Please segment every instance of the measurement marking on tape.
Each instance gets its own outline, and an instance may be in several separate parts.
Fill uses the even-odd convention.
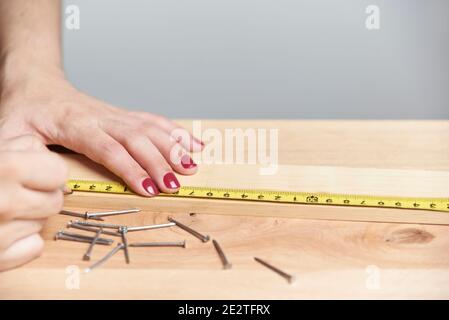
[[[449,212],[449,198],[423,198],[379,196],[325,193],[319,192],[303,192],[241,189],[212,187],[190,186],[182,186],[178,192],[173,194],[166,194],[162,193],[158,196],[171,197],[204,198],[215,199],[249,201],[305,204],[326,205],[370,207],[400,208],[409,209],[439,211]],[[67,185],[74,191],[125,194],[135,194],[125,185],[118,182],[95,181],[83,180],[70,180]]]

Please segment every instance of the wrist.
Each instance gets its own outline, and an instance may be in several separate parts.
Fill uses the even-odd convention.
[[[40,58],[26,52],[8,52],[10,53],[5,53],[0,56],[0,88],[2,96],[6,92],[30,82],[41,81],[49,78],[56,79],[65,80],[64,72],[63,72],[62,67],[59,62],[49,61],[49,58]]]

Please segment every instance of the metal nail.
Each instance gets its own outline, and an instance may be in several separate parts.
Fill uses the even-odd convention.
[[[215,239],[212,240],[212,241],[215,248],[222,262],[224,270],[225,269],[230,269],[232,268],[232,264],[230,263],[229,262],[224,253],[221,247]]]
[[[57,234],[59,235],[63,235],[77,238],[81,238],[91,240],[93,239],[93,237],[81,234],[73,233],[61,230],[59,230]]]
[[[97,262],[92,265],[86,269],[85,270],[86,273],[90,272],[95,268],[103,264],[104,263],[116,253],[124,247],[125,246],[121,243],[119,243],[119,244],[101,259]]]
[[[210,239],[209,235],[204,235],[200,233],[181,223],[177,221],[170,217],[167,220],[174,223],[179,227],[184,230],[196,237],[202,241],[205,242],[209,241]]]
[[[295,277],[275,267],[259,258],[255,257],[254,258],[255,260],[266,267],[275,272],[284,278],[290,283],[292,283],[295,281]]]
[[[65,240],[77,242],[87,243],[91,243],[92,240],[91,240],[85,238],[81,238],[69,236],[62,234],[57,233],[55,236],[55,240]],[[98,239],[96,243],[102,245],[110,245],[113,243],[109,241],[104,241],[104,239],[100,239],[102,238]]]
[[[126,235],[127,231],[127,227],[121,227],[119,230],[119,231],[121,234],[122,241],[124,246],[124,252],[126,263],[129,264],[130,262],[129,252],[128,247],[128,243]]]
[[[79,238],[90,240],[90,241],[94,239],[94,236],[89,236],[82,234],[73,233],[62,230],[59,230],[57,234],[66,236],[70,237]],[[103,238],[99,238],[98,241],[111,243],[114,241],[111,239]]]
[[[95,217],[111,216],[116,215],[127,214],[132,213],[136,213],[142,211],[139,209],[129,209],[125,210],[117,210],[113,211],[97,212],[85,212],[85,218],[88,219],[92,219]]]
[[[72,223],[83,226],[87,226],[92,227],[101,228],[118,229],[123,226],[121,225],[104,223],[99,223],[87,221],[75,220],[70,222],[72,222]]]
[[[102,231],[101,227],[97,232],[95,236],[92,241],[83,257],[83,260],[88,261],[90,260],[90,257],[94,246],[97,242],[102,232]]]
[[[83,226],[73,222],[69,222],[67,225],[68,228],[73,228],[85,231],[94,232],[95,234],[98,230],[98,228]],[[103,230],[102,234],[114,236],[119,236],[120,238],[121,234],[118,232],[114,232]]]
[[[170,227],[175,226],[176,224],[172,222],[164,224],[159,224],[143,226],[128,227],[127,230],[128,232],[139,231],[155,229]]]
[[[178,242],[151,242],[133,243],[129,244],[129,247],[179,247],[186,248],[186,241],[182,241]]]
[[[71,211],[65,210],[61,210],[59,214],[64,215],[76,217],[81,218],[85,218],[85,214],[83,214]],[[98,217],[92,217],[91,219],[101,221],[105,221],[102,218]]]

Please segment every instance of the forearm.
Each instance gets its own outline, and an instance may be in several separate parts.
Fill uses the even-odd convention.
[[[10,85],[18,81],[31,77],[37,76],[40,70],[45,69],[47,72],[62,73],[60,21],[60,0],[0,0],[0,67],[2,86]]]

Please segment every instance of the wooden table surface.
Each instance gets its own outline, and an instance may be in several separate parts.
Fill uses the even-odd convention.
[[[368,298],[449,298],[449,226],[431,225],[292,219],[285,218],[199,214],[189,215],[190,209],[186,204],[185,213],[176,213],[177,218],[218,240],[232,263],[233,269],[224,271],[211,242],[203,243],[178,228],[163,229],[130,234],[130,241],[160,241],[187,240],[187,248],[131,248],[131,265],[125,265],[123,252],[119,252],[102,267],[86,274],[82,271],[91,264],[81,259],[88,245],[52,240],[56,231],[63,228],[70,218],[60,215],[50,218],[42,233],[47,246],[41,257],[23,267],[0,274],[0,298],[63,299],[123,298],[136,299],[223,299]],[[449,171],[449,121],[203,121],[203,128],[278,128],[280,147],[279,163],[289,165],[340,166]],[[169,213],[146,208],[142,213],[112,218],[107,221],[134,225],[164,223]],[[291,284],[252,260],[255,255],[296,276],[296,282]],[[96,246],[91,260],[96,261],[112,247]],[[68,209],[83,212],[89,209],[72,203]],[[172,199],[179,208],[184,199]],[[394,214],[395,209],[382,209]]]

